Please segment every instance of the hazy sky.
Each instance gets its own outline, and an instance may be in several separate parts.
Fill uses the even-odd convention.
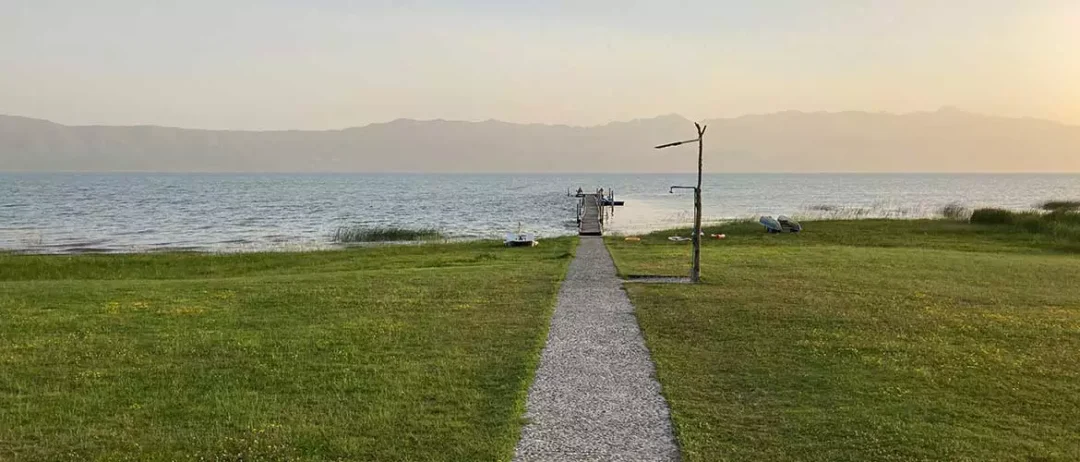
[[[146,124],[227,129],[338,128],[405,117],[580,124],[593,124],[673,113],[702,118],[788,110],[858,110],[904,112],[951,106],[982,113],[1047,118],[1080,124],[1080,0],[817,0],[791,1],[475,0],[464,1],[228,0],[171,2],[148,0],[0,0],[0,113],[45,118],[68,124]]]

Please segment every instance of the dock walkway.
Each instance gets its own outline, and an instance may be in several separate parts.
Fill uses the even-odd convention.
[[[579,216],[579,235],[584,236],[597,236],[602,235],[603,229],[602,222],[601,197],[599,193],[581,195],[581,210]]]
[[[672,429],[668,409],[630,302],[617,277],[612,259],[601,237],[583,237],[559,293],[557,305],[533,384],[529,390],[525,417],[528,422],[523,429],[514,458],[515,462],[580,461],[676,461],[680,458]]]

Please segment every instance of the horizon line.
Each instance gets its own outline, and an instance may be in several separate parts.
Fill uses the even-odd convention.
[[[473,172],[461,171],[431,172],[409,171],[226,171],[180,171],[120,170],[86,171],[68,170],[0,170],[0,175],[21,174],[40,175],[61,174],[136,175],[410,175],[414,176],[423,175],[489,175],[493,176],[504,175],[544,175],[549,176],[566,175],[696,175],[696,171],[640,172],[570,172],[477,171]],[[707,172],[703,175],[891,175],[1080,175],[1080,171],[808,171],[804,172],[794,171],[757,171]]]
[[[265,133],[274,132],[307,132],[312,133],[344,131],[398,123],[447,123],[476,124],[493,123],[523,126],[534,126],[585,129],[601,128],[618,124],[627,124],[662,119],[679,118],[689,123],[702,122],[728,121],[751,117],[763,117],[789,114],[808,115],[829,115],[856,114],[899,117],[949,113],[988,118],[1037,121],[1051,123],[1067,127],[1080,127],[1080,125],[1052,119],[1028,116],[1008,116],[967,111],[951,106],[943,106],[936,110],[911,111],[905,112],[856,110],[826,111],[808,111],[792,109],[770,112],[761,112],[747,113],[737,116],[691,119],[677,113],[663,114],[651,117],[642,117],[589,125],[578,125],[559,123],[527,122],[517,122],[491,118],[482,120],[447,119],[443,118],[421,119],[401,117],[386,121],[337,128],[317,129],[243,129],[197,128],[152,124],[67,124],[54,121],[50,119],[9,114],[0,114],[0,117],[6,117],[47,123],[69,128],[155,128],[196,131]]]

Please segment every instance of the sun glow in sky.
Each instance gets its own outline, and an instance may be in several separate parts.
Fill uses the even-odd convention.
[[[221,129],[339,128],[400,118],[486,120],[586,125],[673,113],[699,119],[788,110],[851,110],[905,112],[952,106],[979,113],[1038,117],[1080,124],[1080,2],[1073,0],[932,0],[614,1],[317,1],[193,0],[166,5],[140,0],[0,0],[0,113],[45,118],[67,124],[148,124]]]

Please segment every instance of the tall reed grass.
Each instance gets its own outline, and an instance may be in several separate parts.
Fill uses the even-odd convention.
[[[1050,212],[1034,211],[1014,211],[992,208],[974,210],[970,221],[974,224],[1007,226],[1026,233],[1045,235],[1074,242],[1080,242],[1080,211],[1071,210],[1067,208],[1058,208]]]
[[[943,207],[940,212],[943,217],[947,219],[961,221],[967,221],[972,218],[973,211],[959,203],[952,203]]]
[[[1068,200],[1060,200],[1058,201],[1048,201],[1039,205],[1041,209],[1051,212],[1076,212],[1080,211],[1080,201]]]
[[[432,228],[420,228],[416,229],[393,227],[379,227],[345,226],[337,229],[333,235],[333,241],[340,243],[379,242],[396,242],[430,240],[436,240],[444,237],[442,233]]]

